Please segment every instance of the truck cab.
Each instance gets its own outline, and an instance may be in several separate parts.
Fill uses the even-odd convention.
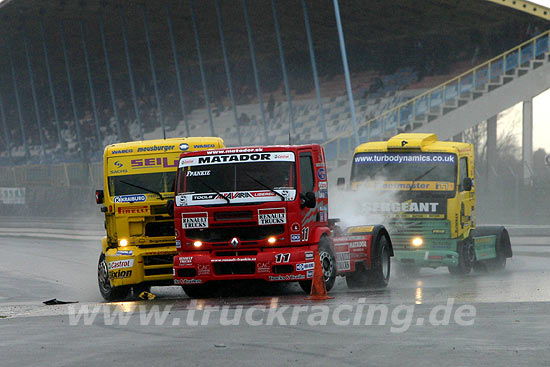
[[[407,133],[396,135],[387,141],[365,143],[356,148],[353,157],[351,175],[351,190],[372,190],[389,199],[378,202],[364,203],[364,211],[383,216],[392,238],[397,262],[406,273],[415,273],[420,267],[432,267],[447,266],[451,273],[468,273],[473,268],[485,268],[489,264],[502,267],[511,255],[509,236],[504,228],[476,228],[476,208],[475,165],[473,144],[439,141],[435,134],[424,134]]]
[[[175,214],[176,244],[178,255],[174,257],[174,283],[179,284],[190,297],[205,296],[211,293],[214,285],[221,282],[256,279],[271,282],[288,282],[297,281],[306,292],[310,289],[314,266],[314,253],[318,250],[327,289],[333,286],[337,272],[355,271],[355,262],[366,261],[366,250],[370,243],[374,226],[369,227],[366,233],[355,233],[354,238],[335,241],[332,229],[334,222],[329,223],[328,210],[328,186],[324,152],[319,145],[251,147],[222,149],[182,154],[176,180]],[[358,255],[350,262],[349,244],[352,240],[358,243],[352,251]],[[388,274],[391,243],[387,242]],[[385,230],[377,230],[382,237]]]
[[[106,300],[116,300],[125,298],[133,287],[135,293],[159,285],[172,285],[172,259],[176,252],[175,246],[173,213],[167,203],[174,198],[174,180],[181,152],[224,147],[223,139],[212,137],[200,138],[176,138],[120,143],[107,146],[104,153],[104,190],[96,190],[96,202],[102,206],[101,210],[105,215],[106,236],[102,240],[102,246],[98,267],[98,280],[100,292]]]

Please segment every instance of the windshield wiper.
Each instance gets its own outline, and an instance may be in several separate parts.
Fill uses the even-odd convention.
[[[286,200],[284,196],[272,188],[265,184],[253,177],[249,174],[245,172],[244,172],[246,176],[247,176],[255,182],[260,185],[274,193],[280,197],[281,197],[282,201],[284,201]]]
[[[214,188],[208,184],[198,177],[195,177],[196,181],[197,180],[203,185],[209,189],[212,190],[221,197],[226,200],[228,204],[231,204],[230,200],[219,191]]]
[[[161,193],[144,187],[121,180],[120,182],[127,185],[144,190],[151,193],[155,194],[159,196],[161,200],[164,200],[164,198]]]
[[[419,176],[412,180],[411,186],[409,190],[410,191],[412,191],[412,187],[413,188],[416,181],[419,180],[427,175],[436,168],[438,167],[437,165],[432,167],[425,172],[423,173]]]

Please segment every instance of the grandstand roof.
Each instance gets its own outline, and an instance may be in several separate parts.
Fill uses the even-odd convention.
[[[369,43],[408,37],[422,37],[426,35],[451,35],[477,28],[487,29],[506,22],[516,21],[521,23],[541,21],[534,16],[497,5],[488,1],[470,0],[428,0],[419,2],[406,0],[348,0],[340,2],[341,11],[347,43],[368,45]],[[142,0],[123,1],[119,0],[5,0],[0,5],[3,36],[20,34],[22,20],[26,23],[30,33],[39,31],[37,19],[42,12],[46,15],[46,27],[57,25],[60,20],[87,20],[90,26],[94,26],[98,19],[93,16],[104,10],[107,18],[112,17],[112,32],[118,32],[117,6],[124,4],[128,9],[128,27],[130,39],[144,39],[140,6],[146,3],[150,10],[151,32],[166,33],[163,9],[154,2]],[[318,48],[332,49],[338,45],[332,1],[322,1],[308,2],[313,32]],[[301,4],[296,0],[278,0],[277,5],[286,49],[291,52],[295,46],[302,48],[304,35]],[[265,0],[248,1],[254,36],[259,52],[276,51],[270,3]],[[230,52],[239,53],[248,50],[246,37],[242,37],[244,29],[241,0],[222,0],[222,10]],[[205,44],[219,45],[214,5],[214,1],[195,1],[202,41]],[[188,25],[187,29],[191,34],[189,1],[162,1],[171,5],[174,21]],[[181,48],[194,47],[194,38],[190,36],[183,38],[185,43]],[[220,58],[219,52],[211,52],[206,48],[204,58]]]

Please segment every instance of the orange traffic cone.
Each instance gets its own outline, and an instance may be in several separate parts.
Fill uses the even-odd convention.
[[[327,292],[325,285],[323,269],[320,259],[319,251],[315,251],[315,255],[314,260],[315,264],[310,296],[306,299],[311,300],[324,300],[331,299],[334,297],[328,297]]]

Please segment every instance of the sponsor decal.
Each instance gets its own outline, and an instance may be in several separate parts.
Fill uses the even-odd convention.
[[[187,177],[193,176],[191,177],[202,176],[210,176],[211,172],[211,170],[205,170],[203,171],[188,171],[187,173]]]
[[[319,189],[322,190],[327,190],[328,188],[328,183],[325,181],[320,181],[318,184]]]
[[[188,265],[192,264],[192,261],[193,257],[191,256],[187,256],[189,257],[179,257],[179,265]]]
[[[310,260],[314,259],[314,255],[313,251],[306,251],[305,254],[305,260]]]
[[[142,147],[138,148],[137,152],[156,152],[160,151],[164,152],[169,151],[174,149],[176,147],[173,145],[158,145],[160,146],[155,145],[155,146],[146,147]]]
[[[123,167],[123,163],[119,162],[121,161],[116,161],[115,160],[114,165],[119,168]]]
[[[133,253],[133,251],[129,250],[118,250],[116,254],[118,256],[131,256]]]
[[[210,275],[211,273],[211,265],[207,264],[197,264],[197,273],[199,276],[202,275]]]
[[[286,208],[275,208],[273,209],[258,209],[258,224],[261,225],[286,224]]]
[[[222,154],[241,153],[262,152],[263,152],[263,148],[234,148],[230,149],[221,149],[213,151],[208,151],[207,154]]]
[[[110,170],[109,173],[113,175],[113,174],[117,174],[126,173],[129,171],[125,169],[123,170]]]
[[[446,230],[444,229],[433,229],[432,232],[434,234],[442,234],[446,233]]]
[[[204,228],[208,228],[208,212],[194,212],[192,213],[182,213],[182,229]]]
[[[300,227],[298,223],[296,222],[292,224],[291,227],[291,231],[297,232],[300,231]]]
[[[313,278],[314,271],[313,270],[309,270],[308,272],[307,270],[306,277],[308,279]]]
[[[322,222],[326,222],[328,219],[328,208],[325,206],[321,206],[319,209],[319,221]]]
[[[328,191],[326,190],[319,190],[318,193],[318,198],[323,199],[329,198],[328,197]]]
[[[298,275],[292,274],[287,274],[289,275],[270,276],[269,275],[269,280],[272,281],[286,281],[297,280],[301,280],[305,279],[305,275],[301,274],[296,274]]]
[[[349,243],[348,245],[350,249],[357,248],[362,248],[367,247],[367,241],[363,240],[364,241],[354,241]]]
[[[132,267],[134,263],[134,259],[128,259],[126,260],[121,260],[113,261],[108,263],[108,270],[113,270],[125,268],[130,268]]]
[[[257,273],[269,273],[270,271],[270,262],[258,262],[257,265]]]
[[[192,195],[192,200],[212,200],[216,198],[217,196],[217,194],[200,194],[198,195]]]
[[[377,190],[392,190],[415,191],[454,191],[456,185],[452,182],[438,181],[422,181],[418,182],[408,181],[371,181],[366,182],[366,187]]]
[[[176,249],[181,249],[181,242],[180,240],[176,240],[175,243]]]
[[[234,257],[232,258],[227,258],[211,259],[211,262],[230,262],[249,261],[256,261],[256,258],[246,257],[242,257],[238,258]]]
[[[326,180],[327,176],[326,175],[326,169],[324,168],[319,168],[317,171],[317,175],[318,179],[322,181]]]
[[[295,162],[295,156],[293,152],[267,153],[256,153],[234,154],[220,154],[220,151],[207,151],[207,155],[203,156],[191,157],[180,160],[179,167],[193,166],[198,165],[206,165],[217,164],[232,163],[255,162],[284,161]]]
[[[341,271],[344,270],[349,270],[351,269],[350,262],[350,256],[349,252],[336,252],[335,255],[337,268]]]
[[[217,194],[216,199],[223,199],[223,197],[230,199],[236,199],[251,198],[253,197],[251,193],[249,192],[235,192],[231,193],[222,193],[222,195],[218,195]]]
[[[440,203],[436,202],[417,202],[407,201],[405,202],[379,202],[365,203],[366,208],[372,212],[383,212],[398,213],[402,212],[409,213],[436,213]]]
[[[319,163],[316,163],[316,167],[325,167],[325,163],[323,162]]]
[[[300,239],[300,234],[291,234],[291,242],[300,242],[301,238]]]
[[[296,271],[302,271],[313,270],[314,268],[314,262],[310,262],[306,263],[296,264]]]
[[[185,143],[181,143],[179,146],[179,148],[181,151],[185,151],[189,149],[189,144]]]
[[[456,155],[449,153],[396,153],[379,152],[375,153],[360,153],[355,156],[354,163],[359,164],[369,164],[392,163],[398,164],[417,163],[424,163],[431,164],[435,163],[440,164],[454,164],[456,161]]]
[[[146,196],[142,194],[138,194],[140,195],[125,195],[115,196],[114,199],[114,203],[126,203],[141,202],[146,201]]]
[[[134,207],[119,207],[117,208],[118,212],[118,214],[146,214],[150,211],[148,206],[136,206]]]
[[[174,284],[177,285],[196,284],[202,284],[204,280],[200,279],[174,279]]]
[[[120,270],[109,271],[109,278],[111,279],[115,279],[126,278],[131,277],[132,273],[132,270],[122,270],[118,269]]]
[[[199,149],[208,149],[215,148],[215,145],[213,144],[197,144],[199,145],[194,145],[194,148]]]
[[[276,196],[276,194],[270,191],[261,191],[259,192],[251,192],[252,197],[271,197]]]
[[[113,154],[122,154],[133,153],[133,149],[123,149],[121,150],[114,150],[110,153]]]
[[[160,167],[166,168],[177,167],[178,165],[178,159],[170,159],[166,157],[158,157],[154,158],[131,159],[131,165],[133,169],[155,168]]]

